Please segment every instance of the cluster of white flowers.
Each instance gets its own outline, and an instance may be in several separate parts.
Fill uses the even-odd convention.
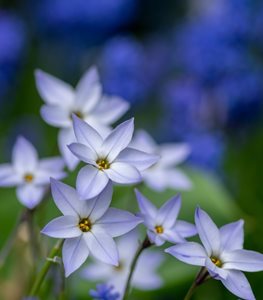
[[[112,299],[123,298],[127,292],[128,284],[141,289],[153,289],[161,286],[162,280],[156,271],[163,260],[163,254],[146,249],[151,245],[160,246],[167,242],[175,244],[164,251],[184,262],[203,267],[202,281],[212,277],[220,281],[233,293],[241,298],[249,300],[255,299],[250,286],[242,271],[263,271],[263,255],[252,251],[243,250],[243,220],[229,224],[218,229],[208,215],[200,208],[196,208],[195,225],[177,219],[181,206],[181,198],[179,194],[166,202],[158,209],[139,191],[135,190],[140,212],[136,215],[124,210],[111,207],[114,185],[133,185],[142,182],[158,192],[169,188],[186,190],[191,188],[191,183],[188,177],[176,167],[186,159],[190,152],[187,144],[166,144],[158,146],[144,130],[136,131],[134,138],[134,119],[125,121],[113,129],[109,127],[128,110],[129,104],[119,97],[103,95],[97,70],[93,67],[85,73],[75,90],[68,84],[42,71],[36,71],[37,88],[45,103],[41,110],[42,117],[49,124],[60,128],[58,139],[60,149],[63,159],[57,157],[39,160],[35,148],[23,137],[18,138],[13,150],[12,164],[0,165],[0,186],[17,186],[17,198],[29,209],[35,208],[43,198],[50,185],[53,198],[56,205],[63,215],[53,220],[44,227],[42,233],[51,237],[63,239],[62,257],[66,278],[78,269],[90,255],[96,260],[83,270],[82,276],[91,280],[106,282],[109,286],[100,286],[92,294],[110,293],[113,286],[116,291]],[[59,181],[67,175],[63,170],[65,165],[72,171],[80,160],[86,164],[78,173],[76,181],[76,189]],[[147,237],[143,243],[138,242],[140,238],[135,228],[141,222],[147,230]],[[198,233],[203,245],[185,240]],[[116,243],[113,238],[124,235]]]

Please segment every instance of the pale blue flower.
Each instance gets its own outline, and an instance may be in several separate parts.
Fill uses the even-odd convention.
[[[200,238],[203,245],[195,242],[187,242],[173,246],[165,250],[165,252],[169,253],[178,259],[188,264],[206,267],[208,271],[213,278],[221,281],[227,289],[237,296],[243,299],[250,300],[255,299],[249,283],[244,275],[241,271],[255,272],[256,271],[263,271],[263,255],[257,252],[243,249],[243,242],[244,238],[243,227],[243,220],[227,224],[219,229],[205,211],[197,207],[195,215],[195,224]]]
[[[12,157],[12,164],[4,164],[0,165],[0,186],[5,187],[10,187],[17,186],[17,196],[19,201],[24,205],[30,209],[32,209],[40,203],[50,182],[50,177],[52,176],[57,179],[63,179],[67,174],[63,172],[64,164],[63,160],[59,157],[55,157],[44,159],[39,159],[37,152],[33,145],[23,137],[18,137],[18,138],[13,148]]]
[[[65,239],[62,251],[62,256],[66,277],[79,268],[85,261],[90,253],[96,258],[106,263],[117,266],[119,258],[117,248],[113,238],[125,234],[142,222],[141,219],[126,211],[113,208],[109,208],[112,197],[112,185],[109,183],[100,195],[88,201],[81,201],[76,191],[71,187],[58,181],[51,179],[51,187],[52,193],[55,203],[63,215],[53,220],[45,226],[41,232],[51,237]]]
[[[95,299],[102,300],[119,300],[120,298],[120,297],[119,293],[115,292],[115,290],[114,286],[105,284],[99,284],[96,286],[96,290],[90,290],[90,296],[95,300]]]
[[[185,221],[177,220],[181,205],[181,196],[176,196],[165,202],[159,210],[144,196],[137,190],[135,190],[139,207],[141,212],[140,215],[144,220],[144,224],[147,228],[147,233],[150,241],[158,246],[162,245],[166,241],[174,243],[178,243],[185,242],[185,238],[193,236],[196,234],[196,230],[195,226]]]

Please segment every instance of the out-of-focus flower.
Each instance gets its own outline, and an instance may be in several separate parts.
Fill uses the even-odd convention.
[[[179,243],[184,242],[186,237],[190,237],[196,235],[196,230],[195,226],[185,221],[176,220],[181,206],[181,196],[176,196],[165,202],[159,210],[144,196],[136,189],[136,194],[139,207],[141,212],[139,215],[143,218],[145,226],[147,227],[147,233],[150,241],[158,246],[162,245],[166,241],[175,243]]]
[[[23,22],[16,16],[9,13],[3,10],[0,10],[0,101],[5,94],[8,90],[10,86],[14,84],[15,75],[18,67],[21,61],[24,50],[26,40],[26,36]]]
[[[147,132],[143,130],[138,130],[135,135],[132,142],[129,147],[144,151],[148,153],[155,154],[160,156],[160,158],[156,164],[142,172],[142,176],[145,183],[154,190],[161,191],[165,190],[167,188],[179,189],[186,190],[191,188],[191,184],[190,180],[183,172],[179,170],[176,166],[184,161],[188,157],[190,152],[190,148],[187,144],[179,143],[173,143],[158,145]]]
[[[77,142],[70,145],[69,148],[78,158],[88,164],[80,170],[77,179],[77,189],[80,195],[85,199],[89,199],[98,195],[105,187],[109,181],[119,184],[126,185],[138,183],[142,180],[140,172],[146,169],[158,161],[159,156],[153,154],[149,154],[132,148],[127,148],[131,141],[134,130],[134,120],[132,119],[122,123],[113,130],[104,139],[92,126],[73,115],[73,124]]]
[[[14,145],[12,155],[12,164],[4,164],[0,165],[0,186],[7,187],[17,186],[17,197],[21,203],[30,209],[33,209],[42,199],[49,185],[51,176],[58,179],[63,179],[66,175],[63,171],[64,163],[60,157],[55,157],[44,159],[39,159],[37,152],[33,145],[23,137],[19,137]]]
[[[208,214],[199,208],[197,208],[195,215],[195,222],[197,230],[203,246],[195,242],[187,242],[173,246],[165,250],[165,252],[169,253],[178,259],[186,263],[194,265],[206,267],[211,277],[221,281],[232,293],[241,298],[251,300],[255,299],[249,283],[244,275],[241,271],[255,272],[256,271],[263,271],[263,255],[257,252],[243,249],[243,242],[244,238],[243,227],[243,220],[225,225],[219,229],[211,219]]]
[[[97,71],[94,66],[84,74],[80,80],[75,90],[68,84],[40,70],[36,71],[36,82],[38,90],[41,96],[46,103],[41,110],[41,114],[44,120],[50,125],[61,128],[58,138],[60,150],[69,168],[74,169],[78,163],[78,159],[68,149],[67,145],[75,141],[75,138],[72,126],[72,114],[75,114],[95,128],[103,135],[110,132],[109,125],[113,123],[125,113],[129,109],[129,104],[119,97],[102,95],[102,89]]]
[[[96,290],[90,290],[89,295],[95,300],[95,299],[102,300],[116,300],[120,299],[120,294],[117,292],[115,292],[115,287],[111,285],[103,284],[99,284],[96,286]]]
[[[100,195],[88,201],[81,201],[76,191],[71,187],[55,180],[51,178],[51,184],[52,194],[56,205],[64,215],[53,220],[45,226],[41,232],[51,237],[65,239],[62,250],[63,262],[65,269],[65,273],[66,277],[79,268],[85,261],[90,253],[95,257],[103,262],[117,266],[119,258],[117,248],[113,238],[127,233],[141,223],[141,219],[126,211],[113,208],[109,208],[112,197],[112,186],[110,182]]]
[[[118,239],[117,244],[119,255],[119,266],[115,267],[98,262],[95,262],[86,267],[83,271],[83,277],[95,281],[106,281],[110,286],[113,285],[120,294],[123,295],[125,286],[129,275],[131,264],[134,257],[139,246],[139,236],[136,230],[133,231]],[[158,288],[162,285],[162,280],[156,272],[163,260],[163,256],[159,253],[149,250],[145,250],[140,256],[136,265],[131,282],[131,286],[142,290],[150,290]]]

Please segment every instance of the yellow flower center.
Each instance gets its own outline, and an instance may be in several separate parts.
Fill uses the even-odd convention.
[[[110,164],[107,159],[103,158],[98,158],[100,159],[97,159],[96,163],[98,167],[99,170],[103,170],[108,169],[110,168]]]
[[[218,267],[222,267],[223,264],[219,258],[211,256],[213,257],[210,258],[213,263]]]
[[[70,118],[72,121],[72,114],[75,114],[78,118],[83,119],[84,117],[83,113],[80,111],[74,111],[70,114]]]
[[[87,232],[91,230],[92,225],[89,219],[88,218],[84,218],[80,220],[78,225],[79,229],[83,232]]]
[[[155,225],[155,230],[157,234],[162,234],[164,231],[163,227],[161,225],[157,225],[156,227]]]
[[[34,175],[30,173],[26,173],[24,176],[24,181],[28,183],[32,182],[34,178]]]
[[[124,266],[123,267],[123,263],[119,262],[119,265],[118,266],[114,266],[114,270],[118,272],[121,271],[122,271]]]

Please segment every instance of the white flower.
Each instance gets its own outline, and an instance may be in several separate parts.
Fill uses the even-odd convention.
[[[72,127],[72,114],[75,114],[97,129],[102,134],[109,132],[109,125],[118,120],[129,108],[129,104],[121,98],[114,96],[108,96],[102,95],[102,88],[96,68],[92,67],[84,74],[77,85],[75,90],[68,84],[38,69],[35,74],[37,87],[38,91],[42,98],[47,103],[41,109],[41,114],[44,120],[50,125],[61,128],[58,138],[59,146],[61,152],[68,166],[71,170],[75,168],[78,162],[77,158],[68,150],[67,145],[75,141],[75,138]]]
[[[189,156],[190,150],[189,146],[184,143],[170,143],[166,144],[158,145],[147,132],[143,130],[140,130],[135,133],[135,137],[130,145],[131,148],[142,150],[148,153],[160,155],[160,160],[154,165],[150,168],[143,171],[142,174],[144,182],[151,188],[158,191],[162,191],[168,188],[184,190],[190,189],[192,185],[190,180],[182,171],[177,168],[177,165],[181,163]]]
[[[124,234],[131,230],[143,221],[126,211],[113,208],[109,208],[112,196],[112,185],[109,183],[100,195],[88,201],[80,200],[76,191],[71,187],[62,183],[52,179],[51,184],[52,194],[56,205],[63,214],[63,216],[56,218],[46,225],[42,232],[50,237],[66,239],[63,245],[62,254],[66,277],[80,267],[86,260],[90,253],[95,257],[103,262],[117,266],[119,258],[117,248],[113,238]]]
[[[117,245],[119,252],[119,266],[116,267],[101,263],[97,261],[86,267],[83,271],[83,277],[90,280],[107,282],[108,285],[113,286],[122,296],[123,294],[127,279],[129,274],[132,261],[139,246],[139,236],[136,230],[133,231],[118,239],[117,241]],[[163,260],[163,257],[160,253],[147,249],[140,255],[132,277],[131,286],[143,290],[150,290],[158,288],[162,285],[162,279],[156,272]]]
[[[195,226],[185,221],[177,220],[181,205],[181,196],[176,196],[165,202],[159,210],[145,197],[136,189],[136,193],[138,204],[141,212],[139,215],[144,219],[144,224],[147,228],[147,233],[150,241],[158,246],[162,245],[166,241],[174,243],[178,243],[185,242],[185,238],[193,236],[196,234],[196,230]]]
[[[54,157],[45,159],[39,159],[37,152],[33,145],[23,137],[18,137],[13,149],[12,156],[12,164],[4,164],[0,165],[0,186],[5,187],[10,187],[17,186],[17,197],[21,203],[30,209],[33,209],[41,201],[50,182],[50,177],[52,176],[57,179],[62,179],[67,175],[63,172],[64,164],[62,159],[58,157]]]
[[[109,181],[119,184],[134,184],[140,182],[142,178],[140,172],[154,164],[159,158],[157,155],[149,154],[135,149],[127,148],[132,138],[134,127],[133,119],[127,121],[122,123],[109,133],[109,135],[104,138],[93,128],[91,126],[75,116],[73,116],[73,120],[74,130],[78,143],[74,143],[69,146],[70,150],[81,160],[88,164],[88,165],[81,169],[78,175],[76,184],[78,192],[83,198],[88,199],[95,197],[103,190]]]

